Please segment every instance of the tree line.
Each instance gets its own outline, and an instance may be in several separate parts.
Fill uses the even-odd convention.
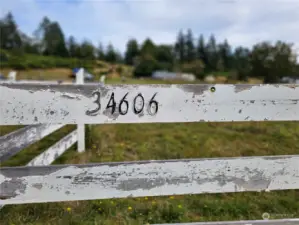
[[[101,60],[113,63],[124,63],[128,65],[134,66],[134,75],[138,77],[150,76],[153,71],[161,70],[190,73],[194,74],[199,78],[203,78],[206,74],[218,72],[227,72],[236,79],[245,80],[249,77],[254,77],[263,78],[265,83],[274,83],[279,81],[282,76],[294,76],[299,75],[299,67],[296,61],[296,56],[293,51],[293,44],[281,41],[273,43],[265,41],[255,44],[251,49],[240,45],[233,49],[228,40],[218,42],[212,33],[207,39],[202,35],[195,37],[191,29],[178,32],[176,42],[172,44],[165,44],[157,45],[149,38],[140,43],[135,39],[128,40],[124,54],[121,54],[110,42],[106,47],[100,42],[98,46],[94,46],[91,41],[85,40],[79,43],[73,36],[65,37],[62,29],[57,21],[51,21],[48,17],[44,17],[31,37],[19,30],[12,14],[9,12],[5,17],[0,20],[0,49],[9,50],[17,54],[22,54],[27,53],[39,55],[81,59],[90,60]]]

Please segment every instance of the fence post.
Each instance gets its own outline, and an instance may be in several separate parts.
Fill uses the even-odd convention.
[[[9,81],[14,82],[16,82],[16,76],[17,72],[15,71],[10,71],[8,75],[8,77]]]
[[[78,137],[77,144],[77,151],[80,152],[84,152],[85,150],[85,124],[77,124],[77,133]],[[80,69],[76,74],[76,84],[84,84],[84,70],[85,69],[81,68]]]
[[[102,75],[100,79],[100,83],[102,84],[106,84],[105,83],[106,76],[104,75]]]

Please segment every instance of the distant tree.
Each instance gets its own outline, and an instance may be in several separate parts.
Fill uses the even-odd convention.
[[[223,70],[227,70],[227,71],[231,69],[232,67],[232,51],[230,45],[229,45],[227,40],[225,38],[224,42],[219,44],[218,47],[218,57],[219,55],[218,62],[222,63]]]
[[[39,51],[40,54],[44,54],[44,52],[47,46],[47,43],[45,39],[45,35],[48,30],[51,23],[50,19],[47,17],[43,17],[42,21],[39,24],[37,28],[34,32],[34,36],[37,41],[38,45]]]
[[[110,42],[107,47],[106,55],[105,56],[105,60],[111,63],[115,63],[117,60],[117,54],[112,44]]]
[[[46,47],[45,52],[46,54],[60,56],[64,57],[68,56],[68,52],[66,47],[64,35],[60,26],[58,23],[59,22],[54,22],[50,24],[45,34],[44,39],[46,43]]]
[[[185,37],[182,31],[179,31],[175,45],[175,49],[176,59],[178,59],[179,63],[180,61],[181,63],[186,61],[186,50],[185,41]]]
[[[246,81],[250,75],[251,68],[250,59],[250,50],[241,46],[240,46],[236,48],[234,52],[233,67],[236,71],[237,75],[236,79]]]
[[[140,51],[141,55],[151,55],[153,58],[155,54],[155,45],[153,41],[149,38],[147,38],[143,43],[141,46],[141,47]]]
[[[174,61],[173,47],[169,45],[159,45],[157,46],[156,47],[156,51],[155,58],[158,64],[158,69],[162,70],[166,70],[170,71],[173,69]]]
[[[158,69],[158,63],[152,55],[146,54],[148,55],[143,55],[139,58],[138,62],[139,61],[134,70],[134,76],[137,77],[147,77],[151,76],[154,71]]]
[[[207,69],[211,71],[216,71],[217,69],[218,59],[219,61],[218,55],[218,51],[215,36],[212,34],[210,37],[208,42],[206,46],[207,56]]]
[[[294,73],[294,69],[296,65],[296,62],[293,56],[292,49],[292,44],[285,43],[279,40],[274,46],[268,42],[264,42],[254,45],[251,56],[251,64],[252,68],[251,73],[253,76],[264,77],[264,83],[275,83],[280,81],[283,76],[290,76]]]
[[[134,65],[134,59],[136,59],[136,57],[140,54],[137,40],[135,39],[130,39],[127,44],[126,48],[125,57],[125,63],[129,65]]]
[[[66,46],[65,39],[63,32],[58,22],[52,22],[48,17],[44,17],[42,21],[39,25],[39,26],[35,32],[36,38],[37,36],[40,40],[41,44],[41,48],[43,52],[44,55],[50,55],[66,57],[70,55],[69,54]]]
[[[18,30],[15,21],[11,12],[9,12],[4,18],[0,20],[0,47],[4,49],[17,49],[22,47],[22,41]]]
[[[90,41],[84,40],[81,45],[81,57],[84,59],[91,59],[89,60],[95,59],[95,49],[93,45]]]
[[[185,38],[186,52],[186,60],[187,62],[191,62],[195,60],[196,56],[196,52],[194,44],[193,35],[191,29],[188,29],[187,34]]]
[[[32,38],[28,36],[22,32],[20,31],[19,33],[22,43],[21,51],[24,53],[37,54],[39,54],[39,47],[37,42]]]
[[[204,63],[200,60],[195,60],[195,61],[188,63],[186,63],[182,64],[182,72],[194,74],[198,79],[202,79],[204,76],[204,67],[205,67]]]
[[[105,60],[105,51],[102,44],[100,43],[97,49],[97,58],[100,60]]]
[[[69,54],[70,57],[78,57],[77,52],[78,44],[76,42],[75,38],[72,36],[70,36],[67,42],[67,47]]]
[[[200,35],[196,48],[196,55],[197,59],[201,60],[204,64],[205,65],[207,65],[208,61],[207,56],[208,58],[207,54],[207,50],[206,49],[203,35]]]

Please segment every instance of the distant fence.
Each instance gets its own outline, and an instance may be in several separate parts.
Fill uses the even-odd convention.
[[[82,124],[135,123],[216,122],[251,121],[299,121],[299,85],[108,85],[82,84],[79,80],[77,85],[59,84],[27,84],[4,83],[0,84],[0,95],[1,108],[0,125],[33,124],[79,124],[77,131]],[[59,165],[30,167],[37,164],[33,163],[26,166],[1,168],[0,177],[0,204],[17,204],[66,201],[153,196],[195,194],[241,192],[272,191],[278,190],[299,189],[299,155],[282,155],[278,156],[263,156],[249,157],[159,160],[69,165]],[[267,220],[189,223],[193,224],[220,225],[226,224],[253,225],[280,225],[299,224],[299,219],[284,219],[280,220]],[[69,138],[73,142],[77,138],[74,132]],[[43,161],[43,155],[36,159],[39,163]],[[46,150],[53,157],[55,150]],[[17,150],[8,150],[6,155]],[[10,139],[11,143],[16,139]],[[59,149],[55,146],[51,149]]]

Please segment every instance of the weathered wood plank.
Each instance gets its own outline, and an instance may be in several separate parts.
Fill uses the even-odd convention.
[[[152,224],[155,225],[299,225],[299,219],[280,219],[278,220],[256,220],[238,221],[232,221],[214,222],[202,222],[184,223],[180,223],[162,224]]]
[[[77,130],[75,130],[60,140],[52,146],[29,162],[27,165],[28,166],[32,166],[49,165],[53,162],[60,156],[77,141]]]
[[[0,137],[0,162],[2,162],[8,159],[16,154],[23,149],[32,144],[38,141],[57,130],[66,125],[62,124],[42,124],[40,125],[30,125],[8,134]]]
[[[78,134],[77,141],[77,151],[80,153],[85,151],[85,125],[83,124],[77,124],[77,136]],[[84,85],[84,70],[85,69],[81,68],[80,69],[76,74],[76,84],[82,85],[83,83]]]
[[[299,189],[299,156],[269,156],[265,157],[252,157],[209,159],[153,161],[130,162],[77,165],[66,165],[2,168],[0,172],[0,204],[21,204],[39,202],[48,202],[82,200],[150,196],[176,195],[208,193],[220,193],[254,191],[265,191],[295,189]]]
[[[91,124],[114,123],[141,123],[174,122],[221,121],[262,121],[266,120],[279,121],[288,121],[299,120],[299,85],[200,85],[96,85],[92,84],[78,85],[64,85],[10,84],[0,84],[0,101],[1,105],[0,120],[1,125],[12,124],[60,123],[69,124]],[[142,98],[145,100],[143,105]]]

